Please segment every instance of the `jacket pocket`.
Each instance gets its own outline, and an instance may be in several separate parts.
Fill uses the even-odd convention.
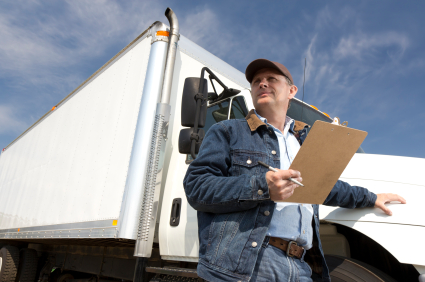
[[[209,262],[209,263],[231,271],[235,270],[238,264],[240,255],[241,254],[248,239],[246,231],[254,228],[254,220],[244,220],[244,218],[251,218],[256,211],[254,208],[253,210],[247,211],[223,214],[217,214],[214,218],[210,227],[208,243],[206,254],[206,258]]]
[[[266,171],[267,169],[259,164],[258,162],[261,161],[266,163],[267,159],[267,154],[262,152],[249,151],[243,150],[234,150],[232,156],[232,163],[233,175],[238,175],[247,174],[251,175],[258,174],[262,170]]]

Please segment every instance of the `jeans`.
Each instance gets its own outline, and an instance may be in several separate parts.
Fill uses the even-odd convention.
[[[302,258],[300,259],[293,257],[288,257],[285,252],[280,249],[268,244],[269,238],[268,236],[263,243],[256,262],[253,274],[250,281],[255,282],[271,282],[275,281],[300,282],[309,282],[313,281],[311,278],[312,272],[310,267]]]

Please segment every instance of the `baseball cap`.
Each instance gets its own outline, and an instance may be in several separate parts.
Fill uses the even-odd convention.
[[[291,75],[288,69],[283,65],[277,62],[275,62],[265,59],[257,59],[253,61],[247,66],[245,73],[246,79],[247,79],[249,83],[251,83],[254,76],[257,71],[264,68],[271,68],[275,69],[281,73],[283,75],[289,78],[293,85],[293,83],[294,83]]]

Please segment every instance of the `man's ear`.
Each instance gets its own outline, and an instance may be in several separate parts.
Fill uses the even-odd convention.
[[[298,89],[295,85],[291,85],[293,86],[290,86],[290,92],[288,98],[290,99],[294,98],[298,90]]]

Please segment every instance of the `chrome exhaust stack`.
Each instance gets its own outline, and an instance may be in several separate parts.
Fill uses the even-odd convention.
[[[170,101],[172,83],[177,47],[177,42],[179,39],[179,26],[177,18],[173,11],[168,7],[165,14],[170,23],[169,39],[166,62],[162,87],[161,102],[157,104],[154,125],[150,145],[148,162],[143,189],[143,197],[141,205],[141,210],[137,235],[137,240],[135,248],[134,256],[148,258],[151,256],[159,203],[159,199],[165,152],[171,108]]]
[[[170,25],[169,42],[167,54],[166,66],[165,68],[163,86],[162,90],[161,103],[169,104],[171,91],[173,74],[176,55],[177,45],[180,36],[179,31],[179,25],[178,20],[174,12],[170,8],[166,8],[165,15],[169,21]]]

